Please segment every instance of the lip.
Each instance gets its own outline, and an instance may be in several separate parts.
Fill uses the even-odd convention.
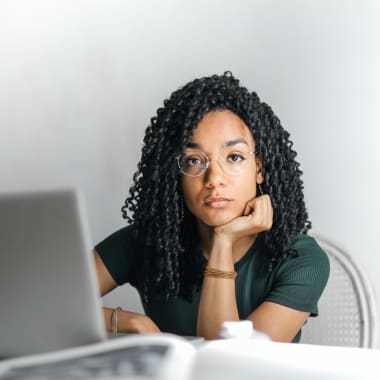
[[[232,200],[228,198],[222,197],[210,197],[205,200],[205,205],[212,208],[221,208],[227,206]]]

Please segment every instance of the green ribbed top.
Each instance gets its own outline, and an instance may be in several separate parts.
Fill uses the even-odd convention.
[[[318,315],[317,303],[327,282],[329,274],[329,264],[328,257],[313,238],[306,235],[299,235],[294,240],[292,246],[297,252],[296,257],[290,257],[277,264],[271,272],[268,271],[269,260],[266,248],[261,238],[257,240],[242,259],[235,264],[235,269],[238,274],[236,280],[236,298],[240,319],[244,319],[264,301],[269,301],[302,311],[310,312],[313,317]],[[117,231],[104,240],[95,247],[105,265],[117,284],[129,283],[139,290],[135,276],[138,271],[136,267],[138,249],[131,232],[132,226],[127,226]],[[196,335],[197,316],[200,294],[195,290],[192,303],[182,299],[172,300],[167,300],[159,295],[143,305],[145,312],[157,325],[161,331],[190,336]],[[292,340],[297,343],[300,338],[300,333]]]

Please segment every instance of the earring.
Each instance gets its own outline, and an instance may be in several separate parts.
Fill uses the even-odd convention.
[[[263,195],[264,194],[261,184],[257,184],[257,185],[260,195]]]

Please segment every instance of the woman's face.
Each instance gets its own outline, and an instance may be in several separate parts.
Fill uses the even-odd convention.
[[[188,171],[194,170],[208,158],[209,164],[203,174],[195,176],[182,175],[182,185],[185,203],[190,212],[197,218],[198,225],[217,226],[223,225],[235,218],[242,215],[247,202],[256,196],[256,183],[262,183],[263,179],[261,162],[251,153],[246,153],[255,151],[255,143],[252,135],[248,128],[241,118],[230,111],[212,111],[203,117],[194,131],[192,138],[188,143],[184,153],[186,159],[182,161]]]

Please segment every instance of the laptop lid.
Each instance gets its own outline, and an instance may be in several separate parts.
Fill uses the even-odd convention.
[[[96,275],[89,237],[89,231],[86,221],[83,197],[75,189],[11,194],[0,194],[0,357],[9,357],[61,349],[96,342],[106,338]]]

